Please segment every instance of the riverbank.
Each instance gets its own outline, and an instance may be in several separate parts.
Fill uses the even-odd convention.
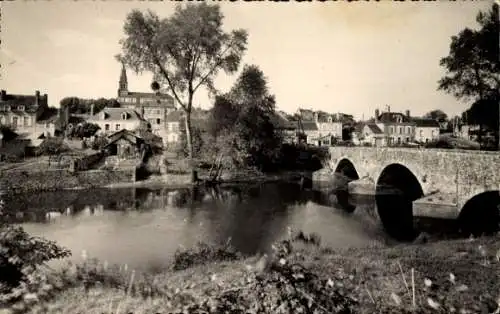
[[[167,270],[152,270],[147,273],[136,273],[123,266],[111,267],[92,261],[88,261],[66,272],[49,277],[52,287],[58,287],[44,299],[39,295],[30,295],[26,302],[32,304],[29,313],[149,313],[212,313],[300,313],[310,313],[365,313],[492,313],[499,307],[500,279],[500,240],[499,236],[472,240],[443,241],[424,245],[404,245],[388,248],[376,246],[362,249],[331,250],[317,246],[303,240],[308,237],[299,236],[293,241],[284,241],[275,245],[272,257],[241,257],[227,246],[210,247],[204,246],[177,254],[173,266]]]

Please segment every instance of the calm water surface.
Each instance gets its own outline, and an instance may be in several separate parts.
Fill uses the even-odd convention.
[[[11,220],[22,224],[29,233],[54,240],[73,251],[72,259],[79,260],[83,249],[89,257],[96,257],[114,263],[125,263],[135,268],[165,265],[179,247],[190,247],[201,241],[215,243],[230,241],[241,252],[251,254],[268,250],[273,242],[286,236],[288,227],[319,234],[324,244],[335,248],[348,247],[360,247],[376,243],[386,243],[387,238],[376,216],[373,200],[357,201],[358,206],[353,214],[346,214],[339,206],[333,194],[303,190],[294,184],[271,184],[177,190],[136,188],[128,189],[103,189],[55,192],[21,196],[6,200],[6,211],[11,213]]]

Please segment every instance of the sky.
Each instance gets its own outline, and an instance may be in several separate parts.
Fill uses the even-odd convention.
[[[487,10],[491,5],[490,1],[393,2],[292,2],[285,3],[263,2],[221,2],[224,17],[224,28],[228,30],[243,28],[249,32],[248,46],[242,64],[257,64],[267,77],[270,90],[276,97],[278,109],[291,113],[303,108],[352,114],[358,119],[372,117],[375,109],[385,110],[388,104],[393,112],[410,110],[412,115],[422,115],[433,109],[441,109],[449,115],[459,114],[470,105],[459,101],[452,96],[437,90],[437,82],[445,73],[438,60],[448,55],[451,37],[466,27],[477,28],[475,17],[480,10]],[[116,98],[121,65],[113,58],[121,49],[119,40],[124,37],[123,24],[126,16],[132,9],[153,10],[161,17],[168,17],[174,10],[175,2],[133,1],[73,1],[56,0],[50,1],[22,1],[2,2],[0,63],[1,67],[0,87],[9,93],[34,94],[35,90],[48,94],[49,104],[57,107],[62,98],[72,96],[86,98]],[[150,91],[152,75],[148,73],[136,75],[128,69],[129,91]],[[229,90],[239,73],[229,76],[223,73],[216,78],[216,87],[222,92]],[[208,109],[214,101],[201,89],[195,96],[195,105]]]

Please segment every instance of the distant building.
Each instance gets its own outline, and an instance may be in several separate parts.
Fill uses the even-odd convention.
[[[412,119],[415,124],[415,132],[414,141],[421,143],[427,143],[438,139],[440,134],[440,123],[432,119],[414,118]]]
[[[308,109],[298,109],[297,114],[300,118],[299,128],[301,124],[307,137],[307,143],[319,146],[330,146],[336,141],[342,139],[343,129],[344,122],[340,119],[347,115],[339,114],[331,114],[320,111],[315,111]]]
[[[384,132],[380,128],[377,124],[373,123],[362,123],[357,127],[353,137],[353,142],[357,145],[363,145],[367,144],[371,146],[377,146],[375,147],[383,146],[387,146],[387,141],[386,143],[387,138]]]
[[[135,110],[135,111],[140,113],[143,117],[150,125],[153,133],[162,136],[166,128],[166,118],[169,113],[176,110],[175,102],[173,97],[167,94],[159,93],[134,92],[128,91],[128,81],[125,67],[123,64],[119,82],[118,96],[117,100],[122,107]]]
[[[132,109],[126,108],[104,108],[103,110],[96,114],[93,113],[93,105],[91,108],[91,115],[87,121],[89,123],[97,124],[100,128],[99,133],[109,134],[113,133],[117,131],[126,130],[132,131],[139,130],[143,130],[148,128],[148,123],[139,113]]]
[[[375,110],[375,124],[385,133],[386,141],[388,146],[397,145],[410,142],[414,139],[415,131],[415,124],[411,119],[409,110],[404,114],[397,112],[390,112],[390,106],[387,112],[380,113],[378,109]]]
[[[0,95],[0,125],[8,126],[20,135],[26,136],[30,138],[34,138],[54,136],[64,123],[65,118],[67,118],[67,113],[62,112],[54,108],[49,108],[48,103],[48,94],[40,95],[40,91],[36,91],[34,95],[21,95],[9,94],[3,89]]]

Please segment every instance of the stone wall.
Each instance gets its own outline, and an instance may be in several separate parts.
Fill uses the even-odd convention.
[[[354,166],[359,178],[365,178],[375,183],[377,182],[383,170],[388,166],[395,163],[405,166],[416,178],[424,191],[424,195],[438,191],[456,196],[457,207],[460,208],[472,197],[483,192],[499,190],[500,182],[500,153],[496,152],[466,151],[458,150],[424,149],[373,147],[330,147],[331,160],[323,169],[314,174],[313,180],[327,183],[334,178],[333,173],[342,159],[348,159]]]
[[[25,193],[30,193],[42,191],[52,191],[64,189],[81,188],[89,188],[102,186],[114,183],[131,182],[135,182],[135,168],[131,169],[105,170],[93,170],[74,172],[64,169],[41,171],[10,171],[0,173],[0,189],[10,194]]]
[[[74,162],[73,166],[71,170],[74,171],[83,171],[91,169],[93,165],[97,163],[104,157],[102,152],[97,152],[92,154],[91,154],[75,159]]]

